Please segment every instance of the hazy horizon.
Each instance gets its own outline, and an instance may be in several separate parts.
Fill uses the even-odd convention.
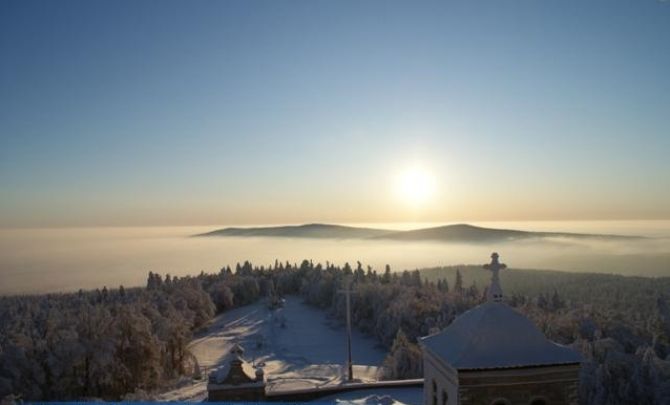
[[[381,271],[387,263],[396,271],[437,266],[484,263],[492,251],[498,251],[509,267],[584,272],[594,272],[644,276],[670,276],[670,221],[598,221],[590,223],[505,223],[505,228],[522,230],[603,233],[649,236],[653,239],[617,241],[581,240],[566,238],[545,238],[521,241],[476,243],[416,242],[353,240],[325,240],[257,237],[191,238],[196,234],[214,230],[217,226],[179,227],[108,227],[29,229],[0,229],[0,294],[75,291],[79,289],[144,285],[148,271],[180,276],[219,271],[221,267],[249,260],[254,264],[268,266],[276,261],[298,263],[304,259],[341,264],[359,261]]]
[[[295,226],[313,224],[335,225],[396,230],[414,230],[426,228],[460,224],[464,224],[487,228],[545,232],[556,232],[589,233],[652,237],[670,235],[670,219],[660,219],[620,219],[614,220],[604,219],[592,220],[588,219],[578,220],[504,220],[472,221],[464,220],[442,221],[403,221],[355,222],[320,221],[248,223],[163,224],[165,225],[145,224],[133,225],[129,224],[115,225],[108,224],[33,226],[0,226],[0,230],[59,229],[77,229],[106,228],[110,229],[147,228],[198,228],[215,230],[229,228],[279,227],[286,226]]]

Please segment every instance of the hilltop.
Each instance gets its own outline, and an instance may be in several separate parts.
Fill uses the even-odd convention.
[[[642,237],[632,236],[589,234],[554,232],[538,232],[480,227],[467,224],[457,224],[403,231],[315,223],[311,224],[267,227],[230,227],[194,236],[205,237],[217,236],[222,237],[276,237],[299,238],[340,239],[379,239],[413,241],[475,242],[509,241],[534,238],[546,238],[550,237],[559,238],[624,239],[638,239]]]
[[[249,237],[278,237],[301,238],[349,239],[362,239],[379,237],[396,232],[387,230],[327,224],[319,224],[316,223],[312,224],[268,227],[252,227],[246,228],[230,227],[194,236],[226,236]]]

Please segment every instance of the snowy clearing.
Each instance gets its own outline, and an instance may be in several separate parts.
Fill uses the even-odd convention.
[[[266,377],[268,391],[312,388],[344,383],[346,368],[346,328],[337,321],[327,317],[325,312],[303,304],[300,297],[287,297],[283,308],[270,311],[263,302],[234,309],[217,316],[205,330],[199,333],[189,345],[189,349],[196,357],[206,378],[211,370],[219,365],[235,342],[241,344],[245,350],[244,357],[250,362],[263,365]],[[377,371],[387,352],[376,344],[375,340],[354,330],[352,338],[354,375],[358,382],[376,381]],[[202,401],[207,397],[205,380],[188,384],[159,396],[158,400],[171,401]]]
[[[423,401],[423,387],[403,387],[401,388],[393,388],[371,389],[359,390],[339,393],[321,398],[313,402],[346,405],[344,404],[359,405],[375,404],[386,405],[399,405],[403,404],[412,405],[420,405]]]

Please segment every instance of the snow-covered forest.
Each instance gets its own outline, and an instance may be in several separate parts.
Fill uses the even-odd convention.
[[[352,319],[358,329],[373,336],[390,351],[383,368],[383,378],[407,378],[421,376],[421,358],[416,339],[446,326],[459,314],[482,302],[489,274],[474,266],[394,273],[388,268],[378,271],[360,264],[339,266],[304,261],[299,265],[277,262],[271,267],[255,267],[247,262],[233,269],[224,268],[219,273],[177,278],[149,273],[146,287],[106,289],[67,294],[1,297],[0,305],[0,398],[12,394],[28,400],[57,400],[93,398],[118,399],[138,391],[160,390],[182,375],[197,376],[198,368],[186,347],[194,331],[204,325],[217,313],[267,297],[270,301],[282,295],[298,294],[308,303],[324,310],[328,315],[344,320],[344,295],[340,293],[345,275],[353,274]],[[666,403],[670,397],[670,310],[667,295],[670,291],[670,278],[657,279],[536,271],[506,270],[501,276],[509,303],[528,316],[552,339],[579,349],[585,356],[580,387],[581,402],[590,404]]]

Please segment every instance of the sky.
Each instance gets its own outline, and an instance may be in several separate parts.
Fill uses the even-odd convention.
[[[256,224],[311,222],[346,222],[670,219],[670,2],[654,0],[287,1],[123,1],[4,1],[0,2],[0,227]]]

